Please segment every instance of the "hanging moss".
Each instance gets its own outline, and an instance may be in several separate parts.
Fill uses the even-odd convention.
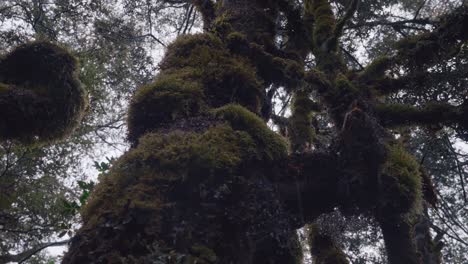
[[[227,120],[234,129],[247,132],[258,144],[259,158],[262,160],[272,161],[284,158],[287,154],[287,144],[284,139],[276,133],[269,129],[263,120],[251,112],[239,105],[229,105],[216,109],[213,111],[216,116],[224,120]]]
[[[38,42],[32,42],[18,47],[0,60],[0,140],[10,139],[17,140],[27,144],[46,142],[63,138],[68,135],[78,126],[86,107],[86,94],[77,77],[77,60],[64,49],[50,43]]]
[[[421,209],[420,204],[422,200],[422,181],[418,162],[400,144],[394,144],[390,145],[387,145],[388,156],[382,170],[382,193],[379,202],[380,211],[385,215],[392,217],[399,217],[405,214],[414,213]]]

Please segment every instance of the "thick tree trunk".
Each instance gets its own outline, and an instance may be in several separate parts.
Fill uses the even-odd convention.
[[[386,69],[392,63],[405,61],[401,58],[385,58],[375,62],[359,74],[348,70],[338,51],[338,40],[346,22],[357,8],[357,1],[353,1],[343,18],[336,20],[329,0],[304,0],[304,13],[299,32],[306,32],[309,36],[301,38],[291,34],[290,41],[305,40],[309,48],[299,43],[292,43],[283,51],[274,46],[276,20],[280,11],[289,12],[287,1],[247,0],[225,0],[216,2],[193,1],[203,14],[207,33],[179,37],[168,49],[155,82],[139,89],[132,100],[129,112],[129,139],[134,147],[114,164],[110,174],[103,177],[82,213],[84,224],[72,242],[63,263],[142,263],[158,261],[165,263],[297,263],[302,257],[295,230],[322,214],[338,208],[344,213],[373,215],[381,225],[390,263],[419,263],[421,246],[415,244],[412,222],[419,213],[422,201],[422,181],[419,164],[390,134],[376,106],[380,100],[375,96]],[[283,86],[294,94],[293,115],[289,121],[291,151],[285,140],[266,126],[265,122],[271,114],[265,90],[271,83]],[[315,151],[313,145],[315,135],[311,126],[312,114],[316,109],[310,95],[314,90],[319,94],[336,128],[336,138],[325,152]],[[325,235],[315,233],[312,237],[312,253],[319,263],[347,263],[344,253]],[[315,55],[317,68],[304,73],[304,60],[309,51]]]
[[[286,211],[273,181],[278,169],[287,161],[287,146],[284,139],[272,132],[260,118],[264,93],[260,77],[256,75],[256,64],[243,57],[231,53],[225,45],[229,32],[237,32],[246,38],[249,43],[273,44],[275,10],[266,8],[264,1],[224,1],[218,9],[210,33],[181,37],[169,47],[161,66],[162,70],[154,83],[140,89],[132,101],[129,116],[130,139],[135,146],[115,164],[110,174],[102,179],[83,212],[84,225],[72,242],[63,263],[144,263],[156,260],[166,263],[297,263],[302,255],[295,231],[299,224],[295,217]]]

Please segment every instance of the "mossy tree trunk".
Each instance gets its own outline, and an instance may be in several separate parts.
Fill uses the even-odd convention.
[[[397,56],[376,61],[361,73],[350,72],[342,60],[338,47],[343,28],[358,7],[358,1],[352,1],[344,17],[335,19],[330,3],[324,0],[305,0],[303,8],[299,11],[287,1],[249,0],[226,0],[215,3],[208,1],[193,1],[204,16],[206,33],[179,37],[168,49],[155,82],[139,89],[132,101],[129,112],[129,139],[134,147],[117,161],[109,175],[104,175],[83,212],[83,226],[72,242],[63,263],[142,263],[159,261],[163,263],[296,263],[301,261],[301,251],[295,233],[296,229],[314,221],[318,216],[338,208],[345,214],[364,214],[375,217],[382,227],[391,263],[420,263],[414,236],[413,227],[422,207],[422,179],[418,162],[389,134],[388,127],[421,118],[425,110],[407,110],[407,115],[388,105],[381,105],[376,95],[389,89],[380,85],[388,66],[408,64],[408,59],[420,45],[409,44],[400,49]],[[283,86],[294,95],[293,114],[289,121],[291,149],[281,136],[269,130],[265,122],[272,116],[265,88],[272,84]],[[313,114],[318,108],[309,95],[317,91],[337,128],[336,143],[324,152],[313,149],[315,137],[311,124]],[[323,263],[346,263],[343,253],[328,237],[316,233],[312,238],[312,254]],[[276,22],[280,13],[285,13],[289,23],[294,24],[287,47],[280,49],[275,45]],[[447,45],[455,46],[468,35],[466,27],[453,28]],[[304,71],[304,59],[310,52],[316,57],[317,69]],[[465,8],[447,20],[466,20],[467,12]],[[454,111],[450,118],[439,121],[462,122],[460,111]],[[443,23],[434,35],[448,30]],[[426,36],[423,43],[435,40]],[[435,52],[447,50],[445,46]]]

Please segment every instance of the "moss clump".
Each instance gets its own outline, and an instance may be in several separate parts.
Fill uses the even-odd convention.
[[[219,38],[211,34],[198,34],[178,38],[175,42],[168,47],[168,51],[161,64],[162,71],[154,84],[141,88],[136,94],[131,103],[129,117],[129,131],[130,139],[135,142],[140,135],[158,128],[160,124],[172,121],[181,117],[188,117],[199,113],[206,108],[214,108],[231,103],[237,103],[256,113],[260,113],[264,91],[261,83],[257,78],[255,68],[247,62],[245,58],[237,57],[229,53]]]
[[[383,56],[376,59],[365,68],[364,71],[359,74],[359,76],[360,80],[365,82],[374,80],[379,79],[384,77],[385,73],[390,67],[394,61],[394,59],[390,57],[386,56]]]
[[[317,91],[324,92],[328,87],[332,86],[331,85],[328,80],[326,75],[321,71],[316,69],[311,69],[305,73],[305,77],[306,81],[310,84],[318,87]]]
[[[259,155],[259,159],[269,161],[281,159],[287,155],[287,143],[281,136],[269,129],[263,120],[251,112],[239,105],[229,105],[213,110],[216,117],[227,120],[234,129],[247,132],[255,141],[258,147],[257,150]]]
[[[398,216],[417,211],[422,200],[422,181],[418,162],[406,151],[402,145],[398,144],[391,145],[387,145],[387,149],[388,155],[387,160],[384,164],[382,171],[382,186],[383,192],[379,201],[379,206],[384,215]]]
[[[261,148],[247,132],[235,130],[227,125],[220,125],[209,129],[204,133],[200,134],[196,133],[175,131],[168,134],[154,133],[147,134],[141,138],[137,148],[133,149],[120,158],[113,167],[109,175],[104,177],[96,188],[82,213],[84,221],[88,223],[95,223],[103,214],[110,213],[117,217],[125,207],[149,210],[159,210],[161,206],[161,192],[165,191],[159,187],[162,183],[167,184],[171,182],[190,181],[202,178],[216,180],[215,177],[228,177],[243,164],[258,159],[258,153]]]
[[[312,127],[313,107],[313,102],[308,98],[308,93],[302,91],[298,91],[294,97],[292,104],[292,115],[290,119],[290,127],[289,125],[290,134],[289,138],[291,143],[291,147],[294,152],[302,152],[309,149],[315,137],[315,132]]]
[[[323,44],[333,33],[335,29],[336,23],[333,12],[331,8],[330,3],[326,0],[320,0],[316,1],[313,1],[312,7],[315,20],[313,36],[314,36],[315,45],[319,46]]]
[[[175,41],[168,46],[166,54],[160,64],[161,69],[162,71],[169,70],[175,70],[190,66],[202,70],[202,68],[207,67],[210,63],[215,64],[217,58],[222,59],[227,55],[222,40],[210,33],[205,33],[203,34],[195,34],[178,37]]]
[[[77,77],[77,61],[69,52],[62,48],[52,44],[43,42],[33,42],[18,47],[0,60],[0,114],[0,139],[7,139],[18,140],[27,144],[46,142],[62,138],[68,135],[78,126],[86,107],[86,94]]]
[[[278,76],[270,76],[271,80],[279,84],[288,85],[294,85],[298,83],[305,75],[304,71],[304,67],[296,61],[288,59],[277,57],[273,57],[272,62],[271,61],[272,67],[271,72]]]
[[[336,77],[335,82],[335,86],[338,91],[342,91],[352,93],[357,93],[357,89],[353,84],[345,75],[341,74],[340,74]]]
[[[136,142],[140,136],[181,118],[186,118],[194,116],[204,112],[207,108],[201,84],[190,81],[189,74],[180,74],[161,74],[154,83],[143,87],[138,90],[132,100],[129,110],[128,118],[129,136],[130,141]]]

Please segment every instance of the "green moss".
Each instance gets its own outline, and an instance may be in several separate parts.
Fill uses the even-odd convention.
[[[25,144],[37,144],[61,139],[69,135],[80,123],[87,105],[86,93],[78,79],[77,75],[78,61],[65,49],[50,43],[40,42],[32,42],[18,47],[1,59],[0,64],[0,77],[3,87],[0,96],[0,139],[11,139],[20,141]],[[11,86],[7,91],[5,85]]]
[[[313,2],[313,12],[315,20],[314,27],[314,32],[313,32],[315,44],[318,46],[323,44],[325,40],[327,40],[333,33],[336,25],[334,24],[336,23],[334,15],[329,2],[326,0],[318,0]]]
[[[223,37],[227,35],[234,30],[231,24],[231,18],[228,12],[224,11],[220,16],[219,14],[213,22],[212,28],[212,32],[218,36]]]
[[[274,57],[272,61],[272,63],[276,68],[281,69],[282,78],[288,80],[299,80],[303,78],[305,74],[303,65],[300,64],[296,61],[282,58],[278,57]]]
[[[188,118],[203,113],[206,109],[219,107],[231,103],[237,103],[256,113],[260,113],[264,92],[262,84],[257,78],[255,68],[244,58],[232,55],[223,45],[220,39],[211,34],[199,34],[181,37],[168,47],[168,51],[161,64],[162,71],[155,83],[140,88],[135,95],[130,106],[128,121],[129,127],[129,139],[134,143],[142,135],[181,118]]]
[[[429,103],[423,107],[416,107],[411,105],[399,104],[381,104],[376,106],[377,112],[382,122],[387,126],[423,125],[433,125],[439,123],[443,124],[445,123],[456,122],[458,117],[460,116],[460,109],[449,104],[441,103]]]
[[[359,78],[364,81],[376,80],[381,78],[385,76],[385,71],[389,69],[393,62],[393,58],[387,56],[383,56],[376,59],[364,69],[364,71],[359,74]]]
[[[205,180],[227,180],[223,178],[229,177],[244,164],[258,159],[259,147],[253,138],[246,131],[237,131],[226,124],[209,128],[206,132],[200,134],[196,133],[176,131],[167,134],[155,133],[149,133],[140,138],[138,147],[128,152],[117,161],[108,176],[104,176],[93,192],[87,204],[81,212],[86,225],[95,225],[106,214],[112,214],[118,216],[123,208],[136,208],[144,210],[157,211],[161,209],[161,195],[165,190],[168,183],[192,180],[201,178]]]
[[[342,74],[338,74],[334,81],[334,83],[332,87],[326,91],[326,96],[329,100],[333,100],[338,105],[340,102],[345,110],[348,108],[350,103],[354,100],[359,92],[357,88],[354,85],[346,76]]]
[[[388,156],[382,170],[382,177],[383,185],[382,187],[384,191],[380,205],[386,211],[390,214],[405,214],[417,211],[422,200],[422,185],[419,165],[415,158],[407,152],[401,144],[393,144],[391,145],[387,145]]]
[[[170,123],[178,119],[192,117],[206,111],[207,108],[201,84],[195,81],[190,80],[191,74],[195,76],[195,73],[180,71],[175,74],[161,74],[154,83],[143,87],[138,90],[132,100],[129,110],[128,118],[129,138],[132,142],[136,142],[140,136]]]
[[[9,85],[2,83],[0,83],[0,94],[5,93],[9,91],[11,89]]]
[[[261,106],[261,99],[264,93],[262,83],[257,79],[256,70],[247,59],[230,54],[220,39],[213,35],[207,33],[180,37],[168,47],[168,51],[161,64],[161,69],[165,72],[171,73],[190,70],[193,77],[192,80],[197,80],[202,84],[204,93],[210,106],[217,107],[230,103],[238,103],[246,107],[250,110],[259,113]]]
[[[304,92],[297,92],[293,99],[292,106],[292,115],[289,120],[290,122],[289,131],[290,129],[289,138],[291,143],[291,147],[294,152],[302,152],[310,147],[315,137],[315,132],[312,127],[312,116],[313,118],[312,108],[313,102],[308,98],[308,93]]]
[[[213,111],[216,116],[222,119],[227,120],[234,129],[247,132],[256,142],[258,144],[259,158],[263,160],[271,161],[284,158],[287,154],[287,143],[281,136],[270,130],[263,120],[251,112],[239,105],[229,105],[216,109]]]
[[[321,71],[316,69],[311,69],[305,73],[305,78],[308,83],[315,85],[320,87],[320,90],[324,91],[327,87],[331,86],[326,75]]]
[[[335,87],[340,91],[344,91],[353,93],[357,92],[357,91],[356,87],[352,84],[346,76],[342,74],[338,74],[338,75],[335,80]]]

